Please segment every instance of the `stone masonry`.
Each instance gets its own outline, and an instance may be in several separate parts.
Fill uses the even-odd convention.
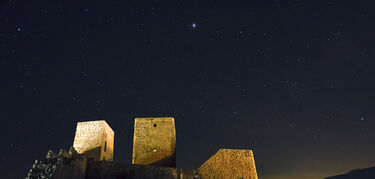
[[[174,118],[170,117],[160,117],[156,118],[137,118],[135,119],[133,147],[132,164],[141,165],[151,165],[172,167],[176,167],[176,155],[175,151],[176,141]]]
[[[199,170],[199,174],[201,178],[208,179],[229,178],[234,179],[258,179],[253,155],[252,150],[225,149],[221,149],[209,159],[205,163],[200,166]]]
[[[138,179],[152,178],[157,179],[245,179],[258,179],[252,150],[228,149],[221,149],[199,167],[199,169],[186,169],[176,168],[176,136],[174,118],[170,117],[158,117],[156,118],[136,118],[134,126],[134,136],[132,164],[124,164],[113,162],[114,133],[108,124],[104,121],[91,121],[78,123],[73,144],[69,151],[61,149],[57,155],[51,150],[47,152],[46,158],[35,162],[25,178],[29,179],[40,178],[50,179],[84,179],[88,178],[103,179],[119,178]]]
[[[99,121],[78,122],[77,125],[73,146],[78,153],[79,154],[84,154],[96,160],[106,160],[113,161],[114,132],[107,123],[103,120],[97,120]]]

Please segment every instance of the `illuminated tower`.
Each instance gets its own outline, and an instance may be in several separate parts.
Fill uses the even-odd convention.
[[[228,149],[221,149],[204,163],[200,166],[199,170],[199,174],[201,178],[207,179],[230,178],[254,179],[258,179],[255,164],[254,158],[252,150]]]
[[[84,154],[89,157],[94,158],[94,160],[106,160],[113,161],[114,139],[114,133],[110,126],[103,120],[99,120],[97,121],[78,122],[77,125],[73,146],[79,154]]]
[[[175,127],[174,118],[170,117],[157,117],[153,118],[135,118],[134,132],[133,151],[132,160],[132,164],[141,165],[153,165],[171,167],[176,167],[176,155],[175,151],[176,141]]]

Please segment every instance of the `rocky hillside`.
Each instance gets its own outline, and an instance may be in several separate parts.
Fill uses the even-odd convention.
[[[375,179],[375,167],[369,167],[371,168],[359,169],[353,170],[346,174],[340,175],[329,177],[325,178],[328,179]]]

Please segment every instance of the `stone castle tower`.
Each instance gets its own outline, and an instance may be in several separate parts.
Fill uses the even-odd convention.
[[[220,149],[210,158],[200,166],[199,171],[200,177],[205,179],[230,178],[239,178],[254,179],[258,179],[255,164],[254,158],[252,150],[234,149]]]
[[[62,179],[69,178],[74,179],[97,178],[119,178],[140,179],[149,178],[162,179],[166,178],[175,179],[219,179],[217,178],[230,179],[235,178],[258,179],[252,150],[234,149],[220,149],[197,169],[186,169],[176,168],[176,136],[174,118],[170,117],[157,117],[153,118],[136,118],[134,126],[134,135],[132,161],[132,165],[124,165],[113,161],[114,137],[114,132],[104,120],[81,122],[77,123],[77,127],[73,144],[68,153],[65,149],[60,149],[58,156],[52,151],[48,151],[46,158],[40,161],[37,160],[27,175],[26,179],[37,178],[47,178]]]
[[[151,165],[171,167],[176,167],[176,153],[175,149],[176,143],[176,136],[174,118],[170,117],[158,117],[154,118],[135,118],[134,132],[133,151],[132,160],[132,164],[141,165]]]
[[[103,120],[99,120],[97,121],[78,122],[77,125],[73,146],[78,153],[79,154],[84,154],[87,156],[92,158],[97,161],[100,160],[106,160],[113,161],[114,137],[114,133],[110,126]]]

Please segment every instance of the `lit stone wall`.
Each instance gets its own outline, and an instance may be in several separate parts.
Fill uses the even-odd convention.
[[[220,178],[247,179],[258,179],[253,155],[252,150],[223,149],[221,149],[204,163],[199,169],[199,174],[202,179],[216,179]]]
[[[77,122],[77,126],[73,146],[79,154],[86,154],[90,157],[92,157],[96,160],[113,160],[113,152],[114,132],[107,123],[103,119],[98,121]],[[104,153],[105,142],[107,147]]]
[[[113,131],[108,124],[104,122],[104,133],[102,150],[100,159],[103,160],[107,160],[111,161],[113,160],[114,142],[114,133]],[[105,151],[104,149],[105,145],[103,144],[107,143],[106,147],[107,147]]]
[[[175,151],[176,141],[174,118],[170,117],[160,117],[158,118],[136,118],[135,121],[134,131],[133,152],[132,163],[138,165],[153,165],[160,166],[175,167],[176,165]]]

